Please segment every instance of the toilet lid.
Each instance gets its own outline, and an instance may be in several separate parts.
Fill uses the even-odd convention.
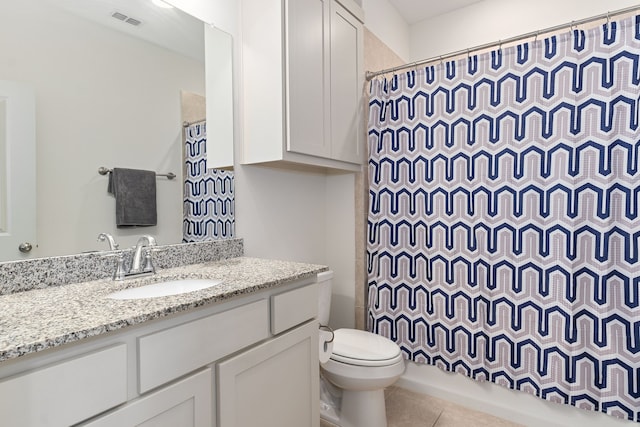
[[[367,366],[384,366],[392,364],[402,360],[401,351],[398,345],[386,338],[369,332],[352,329],[339,329],[334,332],[333,351],[331,357],[333,360],[354,365]]]

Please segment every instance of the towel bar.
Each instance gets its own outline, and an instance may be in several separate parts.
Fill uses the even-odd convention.
[[[106,175],[113,170],[105,167],[99,167],[97,172],[101,175]],[[165,174],[160,174],[156,173],[156,176],[162,176],[166,177],[170,180],[174,179],[176,176],[174,173],[170,172]]]

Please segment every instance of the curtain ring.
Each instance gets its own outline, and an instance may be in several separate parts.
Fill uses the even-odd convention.
[[[471,49],[467,48],[467,60],[471,59],[470,58],[470,50]]]
[[[536,43],[540,32],[539,30],[537,31],[536,32],[534,40],[534,44]]]
[[[607,11],[607,17],[606,15],[607,21],[607,26],[611,25],[610,24],[610,11]]]

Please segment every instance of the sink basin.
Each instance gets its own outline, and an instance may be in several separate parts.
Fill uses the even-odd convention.
[[[184,279],[155,283],[138,287],[125,289],[107,295],[108,298],[121,300],[138,299],[143,299],[183,294],[212,287],[223,283],[219,280],[199,279]]]

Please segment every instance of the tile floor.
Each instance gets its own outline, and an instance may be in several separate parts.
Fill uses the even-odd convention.
[[[416,393],[397,387],[389,387],[385,392],[388,427],[515,427],[520,425],[482,412],[473,410],[433,397]],[[320,427],[335,427],[331,423],[321,420]]]

